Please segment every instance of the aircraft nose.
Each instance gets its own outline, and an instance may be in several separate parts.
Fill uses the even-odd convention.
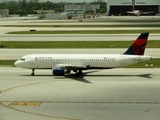
[[[17,67],[19,67],[19,62],[17,61],[13,64]]]

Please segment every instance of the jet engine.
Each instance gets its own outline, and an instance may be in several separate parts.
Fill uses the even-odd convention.
[[[66,69],[59,67],[55,68],[53,68],[52,71],[53,75],[56,76],[64,76],[65,74],[70,73],[70,70],[68,69]]]

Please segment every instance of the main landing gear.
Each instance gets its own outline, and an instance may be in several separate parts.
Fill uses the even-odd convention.
[[[35,69],[32,69],[31,77],[32,76],[36,75],[34,73]]]
[[[75,73],[76,71],[75,77],[78,77],[82,75],[82,70],[76,70]]]

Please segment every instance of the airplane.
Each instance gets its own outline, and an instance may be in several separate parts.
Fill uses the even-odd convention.
[[[141,10],[136,10],[133,4],[132,6],[133,10],[131,11],[126,11],[126,13],[128,13],[133,14],[137,16],[150,14],[154,13],[154,11],[146,12],[145,12]]]
[[[97,69],[109,69],[131,65],[146,61],[151,60],[151,57],[146,55],[144,55],[145,50],[149,34],[150,33],[141,33],[140,35],[132,44],[123,54],[33,54],[27,55],[22,57],[14,63],[14,65],[21,68],[32,69],[31,77],[35,75],[34,71],[36,70],[34,69],[51,69],[54,76],[65,76],[63,75],[68,74],[72,71],[75,72],[75,76],[78,77],[82,75],[82,71],[84,70]]]
[[[134,10],[133,11],[129,11],[125,12],[128,13],[136,15],[137,16],[150,14],[155,12],[154,11],[146,12],[145,12],[141,10]]]

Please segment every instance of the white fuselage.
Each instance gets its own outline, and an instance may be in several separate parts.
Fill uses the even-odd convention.
[[[23,68],[34,69],[51,69],[55,67],[60,64],[64,65],[83,66],[88,66],[91,68],[112,68],[125,66],[134,64],[145,61],[149,60],[152,58],[149,56],[129,55],[119,54],[31,54],[33,55],[29,55],[23,56],[19,61],[18,59],[15,63],[15,66]]]

